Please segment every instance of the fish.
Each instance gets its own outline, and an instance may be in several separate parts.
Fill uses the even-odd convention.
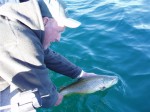
[[[80,78],[76,81],[60,89],[59,93],[64,96],[71,94],[88,94],[93,93],[97,91],[102,91],[108,88],[109,88],[114,85],[117,84],[118,80],[118,77],[116,76],[100,75],[95,75],[91,76],[88,76]]]

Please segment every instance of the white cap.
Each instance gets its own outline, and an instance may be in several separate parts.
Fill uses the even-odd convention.
[[[59,25],[65,26],[71,28],[75,28],[81,25],[81,23],[80,22],[73,19],[67,17],[65,8],[64,3],[60,0],[44,0],[44,1],[48,8],[52,16],[57,22]]]

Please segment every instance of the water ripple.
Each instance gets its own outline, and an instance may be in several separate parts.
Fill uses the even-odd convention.
[[[89,0],[79,0],[81,1],[73,0],[65,0],[68,7],[71,11],[68,12],[70,16],[82,22],[82,24],[79,28],[75,29],[67,29],[64,33],[60,43],[52,46],[52,48],[62,54],[75,64],[81,67],[86,71],[90,72],[94,72],[98,74],[109,75],[115,75],[119,77],[119,81],[117,85],[104,92],[96,93],[85,96],[80,95],[70,96],[64,99],[64,101],[60,107],[56,107],[53,111],[58,112],[71,112],[84,112],[84,110],[87,112],[148,112],[150,111],[149,104],[150,106],[150,101],[148,100],[150,96],[150,92],[148,88],[150,87],[149,78],[150,80],[150,72],[149,68],[150,64],[150,38],[149,40],[150,32],[150,13],[149,15],[150,10],[149,3],[150,5],[150,0]],[[66,82],[66,80],[71,81],[68,79],[64,79],[62,77],[56,77],[56,82],[59,84],[64,84],[63,80]],[[62,78],[62,80],[59,79]]]

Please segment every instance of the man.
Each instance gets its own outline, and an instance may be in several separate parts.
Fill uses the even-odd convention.
[[[96,74],[92,73],[94,74],[84,72],[81,68],[75,65],[70,62],[64,57],[48,48],[51,42],[59,41],[61,36],[61,32],[63,32],[66,27],[75,28],[79,26],[80,22],[74,20],[66,17],[65,12],[65,8],[63,5],[62,1],[52,0],[43,0],[45,1],[39,0],[40,1],[34,0],[22,0],[27,2],[18,3],[10,3],[2,4],[0,8],[0,51],[1,55],[0,62],[0,88],[2,92],[0,93],[1,97],[0,102],[1,100],[1,106],[9,105],[11,100],[11,108],[12,112],[25,112],[34,111],[34,109],[39,107],[48,108],[59,105],[63,98],[57,91],[55,86],[48,77],[48,69],[49,69],[72,78],[77,78]],[[8,95],[6,99],[6,94]]]

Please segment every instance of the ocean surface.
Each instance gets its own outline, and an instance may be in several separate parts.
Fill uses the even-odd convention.
[[[78,0],[63,0],[67,4],[68,10],[68,14],[73,18],[79,20],[82,24],[81,26],[75,29],[71,29],[67,28],[63,34],[60,42],[52,44],[51,48],[57,52],[63,55],[75,64],[79,66],[84,70],[88,72],[93,72],[98,74],[109,75],[114,75],[119,77],[119,82],[114,86],[104,91],[100,91],[90,94],[82,95],[76,94],[64,97],[63,102],[59,106],[49,109],[38,109],[37,112],[150,112],[150,5],[150,0]],[[50,71],[50,77],[57,87],[59,88],[73,82],[74,80],[60,74]]]

